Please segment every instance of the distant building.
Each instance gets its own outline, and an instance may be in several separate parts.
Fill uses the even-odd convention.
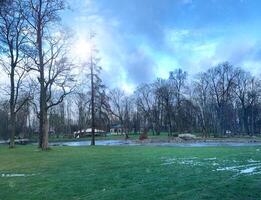
[[[112,125],[110,129],[110,133],[113,135],[125,134],[125,130],[123,126],[119,124],[115,124],[113,125]]]
[[[74,135],[75,138],[83,137],[87,136],[91,136],[92,132],[92,129],[90,128],[86,128],[88,129],[77,130],[79,131],[74,131],[73,135]],[[95,135],[96,136],[102,135],[106,134],[106,131],[97,129],[94,129]]]

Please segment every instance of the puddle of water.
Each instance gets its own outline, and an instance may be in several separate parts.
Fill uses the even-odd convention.
[[[130,140],[98,140],[94,143],[97,145],[105,146],[109,146],[126,145],[137,145],[137,144]],[[51,141],[50,146],[87,146],[91,145],[91,141],[77,141],[75,142],[52,142]]]
[[[95,145],[108,146],[130,145],[133,146],[157,146],[176,147],[209,147],[228,146],[234,147],[251,146],[256,146],[261,145],[261,143],[246,143],[226,142],[205,142],[185,143],[167,143],[163,142],[159,143],[141,143],[131,140],[97,140]],[[92,143],[89,141],[74,141],[72,142],[52,142],[51,141],[50,146],[88,146]]]

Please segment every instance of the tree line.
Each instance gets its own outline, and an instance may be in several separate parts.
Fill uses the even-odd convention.
[[[151,83],[145,83],[138,85],[132,95],[129,95],[119,88],[111,89],[103,88],[102,92],[97,92],[95,102],[95,127],[108,131],[112,124],[118,124],[122,126],[126,133],[127,138],[129,133],[139,133],[151,131],[153,134],[158,135],[162,132],[168,132],[169,136],[174,136],[178,133],[199,133],[204,137],[214,136],[219,137],[237,135],[256,135],[260,134],[261,128],[261,117],[260,113],[261,105],[261,89],[260,80],[249,72],[241,68],[234,66],[228,62],[224,62],[212,67],[207,70],[189,78],[188,73],[180,68],[170,72],[167,79],[158,78]],[[90,127],[91,116],[90,105],[90,97],[89,93],[77,92],[74,99],[76,110],[76,117],[74,123],[75,130],[81,130]]]

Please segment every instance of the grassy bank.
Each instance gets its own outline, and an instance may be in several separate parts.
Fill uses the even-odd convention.
[[[0,146],[0,200],[17,199],[64,199],[105,199],[120,200],[155,199],[261,199],[261,149],[258,147],[242,147],[238,148],[226,147],[196,148],[141,147],[53,147],[52,150],[45,152],[40,151],[34,146],[19,146],[15,149],[7,149],[6,146]]]

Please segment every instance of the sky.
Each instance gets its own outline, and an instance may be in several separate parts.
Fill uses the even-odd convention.
[[[170,71],[180,68],[186,71],[192,76],[216,65],[221,62],[228,61],[234,65],[248,70],[258,76],[261,72],[261,0],[256,0],[75,0],[70,2],[70,9],[62,13],[62,20],[64,24],[72,29],[74,34],[73,53],[84,59],[89,52],[89,32],[96,32],[95,44],[99,52],[97,56],[101,59],[100,64],[103,68],[102,77],[105,84],[111,88],[118,86],[130,94],[138,84],[150,82],[158,78],[167,78]]]

